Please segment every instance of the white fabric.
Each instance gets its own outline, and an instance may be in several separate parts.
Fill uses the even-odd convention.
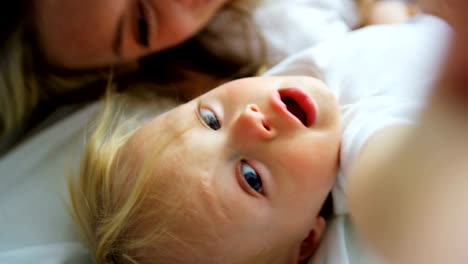
[[[247,19],[252,19],[253,23],[247,24],[247,31],[244,24],[240,23],[239,14],[231,10],[223,11],[217,16],[200,38],[205,46],[219,56],[244,62],[259,62],[262,58],[262,51],[266,52],[265,60],[265,66],[270,67],[292,54],[301,50],[312,46],[324,40],[342,36],[359,24],[355,0],[237,0],[237,5],[248,14]],[[264,39],[264,47],[258,42],[258,36],[256,32],[260,32]]]
[[[367,249],[361,241],[352,224],[348,215],[338,215],[327,221],[327,228],[320,247],[308,264],[381,264],[382,262]]]
[[[78,242],[69,242],[64,241],[54,244],[50,244],[44,243],[37,246],[28,246],[24,248],[13,249],[6,251],[0,252],[0,263],[5,263],[38,264],[56,264],[60,263],[73,264],[78,264],[91,263],[88,251]]]
[[[450,30],[447,24],[438,18],[427,15],[422,15],[404,24],[374,26],[355,31],[340,39],[325,42],[289,58],[266,73],[268,75],[291,75],[312,74],[317,67],[328,86],[338,97],[342,119],[342,138],[341,163],[336,184],[332,191],[336,215],[346,218],[347,211],[345,198],[346,178],[352,163],[367,139],[381,129],[387,126],[398,124],[413,123],[417,117],[434,82],[450,37]],[[343,227],[336,223],[334,231],[330,231],[334,238],[325,240],[325,244],[318,255],[321,259],[314,259],[313,263],[364,263],[362,255],[353,262],[350,258],[350,252]],[[343,257],[339,260],[336,259],[338,255]]]
[[[65,120],[39,134],[12,151],[0,161],[0,263],[62,263],[81,260],[87,257],[85,249],[80,245],[72,220],[67,211],[68,199],[66,185],[66,171],[77,163],[72,159],[80,157],[83,126],[90,115],[96,107],[92,106],[71,116]]]
[[[56,264],[91,263],[87,249],[80,242],[76,227],[70,215],[69,199],[67,185],[67,172],[76,172],[79,164],[85,139],[84,129],[91,116],[96,112],[99,103],[95,103],[70,116],[66,119],[41,132],[13,150],[0,160],[0,263],[33,263]],[[161,112],[172,108],[177,105],[171,100],[155,101]]]

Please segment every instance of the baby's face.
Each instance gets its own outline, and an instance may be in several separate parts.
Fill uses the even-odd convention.
[[[154,162],[161,165],[157,172],[182,174],[188,181],[196,180],[199,189],[191,200],[195,209],[203,215],[209,215],[218,233],[227,234],[233,250],[243,248],[250,250],[282,240],[303,240],[313,228],[320,209],[333,184],[338,164],[340,137],[339,110],[336,98],[321,81],[308,77],[263,77],[237,80],[223,85],[183,105],[157,117],[138,131],[135,139],[151,160],[151,149],[157,148],[158,140],[153,140],[161,130],[178,135],[161,157],[156,157]]]

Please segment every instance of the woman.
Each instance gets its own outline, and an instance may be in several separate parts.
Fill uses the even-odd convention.
[[[76,101],[77,97],[90,97],[89,93],[81,92],[59,98],[70,91],[109,78],[109,65],[119,66],[117,72],[125,72],[136,67],[137,59],[149,54],[168,49],[181,43],[197,33],[214,15],[222,7],[233,1],[225,0],[201,1],[130,1],[126,0],[112,1],[81,1],[69,0],[63,1],[46,0],[32,2],[20,1],[5,14],[3,22],[0,70],[0,138],[4,143],[9,144],[48,114],[58,105],[68,101]],[[103,90],[93,87],[88,90],[95,96]],[[169,56],[165,61],[172,61],[174,56]],[[95,85],[104,87],[101,82]]]
[[[109,75],[109,66],[113,65],[115,75],[121,78],[125,72],[133,72],[140,65],[144,76],[130,78],[141,80],[147,78],[162,85],[176,82],[179,93],[187,99],[192,98],[209,88],[217,86],[220,79],[253,75],[260,64],[270,67],[294,52],[313,45],[323,40],[343,34],[363,23],[357,7],[368,2],[351,0],[310,0],[306,1],[246,0],[175,1],[131,0],[105,1],[44,0],[35,2],[23,1],[16,2],[11,8],[5,8],[0,38],[2,42],[0,73],[0,139],[9,144],[39,122],[59,105],[97,97],[102,92]],[[221,9],[223,10],[203,33],[197,34]],[[150,54],[154,54],[147,59],[137,60]],[[119,81],[120,87],[125,87],[125,82]],[[179,45],[195,35],[194,39]]]

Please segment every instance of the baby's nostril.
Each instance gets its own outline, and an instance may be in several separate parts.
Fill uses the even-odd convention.
[[[257,107],[254,105],[250,105],[250,109],[254,112],[258,112],[259,111],[258,107]]]

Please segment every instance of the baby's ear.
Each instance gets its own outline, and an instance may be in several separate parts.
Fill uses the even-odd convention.
[[[314,255],[314,254],[318,248],[323,234],[326,226],[326,223],[323,217],[319,216],[318,216],[316,220],[316,222],[313,228],[309,233],[309,235],[305,238],[301,244],[299,253],[298,262],[299,263],[305,263],[310,257]]]

